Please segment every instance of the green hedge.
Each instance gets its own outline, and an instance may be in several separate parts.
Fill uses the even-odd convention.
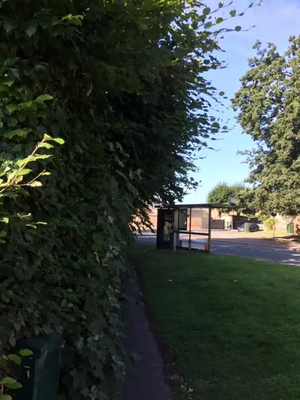
[[[145,217],[144,208],[156,201],[168,203],[180,198],[195,184],[187,175],[193,168],[193,151],[206,145],[207,138],[219,130],[219,122],[209,116],[209,107],[206,98],[215,93],[201,74],[220,65],[211,53],[218,48],[215,34],[207,31],[213,24],[208,19],[211,10],[192,1],[184,14],[183,1],[126,1],[66,0],[0,0],[0,98],[0,234],[1,296],[0,337],[2,354],[9,351],[21,337],[42,334],[54,328],[63,333],[64,345],[61,396],[73,400],[85,398],[106,400],[113,398],[115,383],[124,373],[121,348],[122,328],[120,318],[120,288],[126,250],[134,215]]]

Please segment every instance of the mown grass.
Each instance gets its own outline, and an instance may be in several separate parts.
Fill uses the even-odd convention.
[[[275,237],[289,236],[290,234],[283,230],[276,230],[275,233]],[[259,232],[260,233],[263,235],[269,236],[273,236],[275,232],[267,230],[264,230]]]
[[[177,392],[176,399],[217,400],[300,400],[300,270],[294,267],[285,266],[236,257],[210,256],[194,253],[160,250],[147,246],[137,246],[133,258],[143,278],[145,300],[160,340],[165,345],[176,361],[176,370],[191,389],[189,394]]]

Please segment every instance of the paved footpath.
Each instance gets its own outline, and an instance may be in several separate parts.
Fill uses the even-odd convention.
[[[145,307],[141,296],[137,277],[133,268],[131,266],[132,277],[127,283],[125,290],[128,297],[128,303],[126,313],[126,329],[125,333],[127,338],[126,346],[129,351],[134,354],[137,361],[128,365],[125,384],[123,388],[122,400],[171,400],[171,395],[170,390],[165,381],[163,363],[155,340],[149,326],[145,311]]]

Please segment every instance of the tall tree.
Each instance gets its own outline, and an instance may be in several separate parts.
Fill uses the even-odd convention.
[[[220,182],[208,193],[207,200],[209,203],[220,204],[231,204],[234,197],[235,198],[237,194],[237,193],[242,186],[240,185],[233,185],[231,186],[224,182]],[[223,209],[219,209],[219,216],[221,216],[223,212],[227,212],[231,209],[225,208],[221,208]]]
[[[254,46],[257,55],[249,61],[249,70],[241,79],[241,88],[235,95],[232,103],[234,110],[238,112],[238,120],[245,134],[250,135],[256,144],[255,148],[249,151],[245,151],[251,172],[248,181],[252,186],[245,199],[256,208],[267,214],[274,212],[279,212],[285,215],[295,215],[300,213],[300,79],[300,37],[289,37],[289,46],[287,51],[281,55],[274,44],[269,44],[264,49],[259,41]]]
[[[239,215],[240,213],[247,214],[255,214],[256,210],[252,207],[252,205],[249,201],[249,188],[245,187],[245,185],[241,184],[229,185],[225,182],[221,182],[214,187],[209,193],[206,200],[210,203],[221,204],[231,204],[232,208],[223,208],[219,209],[219,217],[223,213],[232,210],[236,211]]]

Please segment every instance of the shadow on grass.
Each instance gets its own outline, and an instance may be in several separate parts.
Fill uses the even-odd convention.
[[[236,257],[210,256],[194,253],[159,251],[150,246],[137,246],[133,258],[143,278],[143,289],[146,303],[159,338],[176,361],[178,373],[189,388],[191,398],[195,400],[260,400],[295,400],[300,398],[300,327],[299,316],[300,290],[300,270],[289,266],[285,266]],[[174,399],[190,398],[178,395]]]

